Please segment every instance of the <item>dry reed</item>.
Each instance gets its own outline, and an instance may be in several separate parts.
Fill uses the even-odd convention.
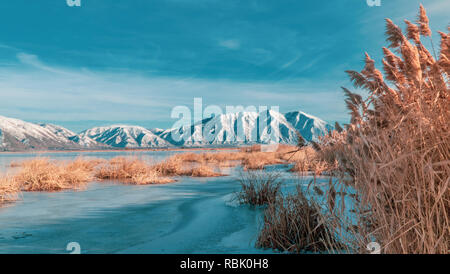
[[[342,180],[340,184],[352,186],[357,192],[358,200],[353,201],[359,208],[359,223],[352,239],[359,239],[359,250],[364,249],[368,242],[375,241],[381,245],[381,253],[447,253],[450,249],[450,222],[449,218],[450,200],[450,126],[449,89],[450,55],[450,33],[441,33],[441,50],[439,56],[433,56],[420,41],[431,35],[425,10],[421,5],[417,25],[407,21],[407,36],[391,20],[387,19],[387,39],[390,43],[389,48],[383,48],[384,57],[383,61],[384,75],[375,68],[375,62],[366,54],[365,67],[361,72],[353,71],[347,72],[356,87],[368,91],[369,95],[367,99],[344,88],[347,105],[351,113],[351,123],[343,130],[335,131],[322,140],[319,153],[322,160],[330,164],[337,163],[336,175],[345,178],[350,176],[352,180]],[[345,230],[345,223],[339,228]]]
[[[256,245],[260,248],[268,248],[284,252],[294,253],[315,252],[329,252],[341,248],[341,244],[337,240],[333,228],[324,222],[324,216],[321,212],[321,208],[318,203],[313,200],[308,200],[299,185],[296,193],[284,195],[276,195],[275,199],[270,200],[267,207],[264,212],[263,226],[258,236]]]
[[[265,205],[272,201],[276,199],[276,198],[279,193],[282,182],[280,178],[280,174],[276,173],[269,173],[261,171],[250,171],[241,173],[239,180],[241,186],[241,190],[235,194],[236,200],[241,204],[247,204],[257,206]]]
[[[215,172],[213,168],[211,166],[205,165],[198,165],[200,166],[193,167],[191,171],[190,176],[195,177],[216,177],[223,176],[222,174]]]
[[[16,200],[20,191],[20,188],[18,183],[14,178],[13,176],[4,176],[0,177],[0,205],[12,202]]]
[[[23,191],[59,191],[69,189],[79,189],[84,187],[86,183],[91,180],[91,171],[87,164],[82,159],[78,159],[75,161],[67,164],[65,163],[61,163],[53,162],[46,158],[38,158],[31,160],[20,163],[21,170],[13,177],[18,183]]]
[[[163,176],[162,173],[154,168],[146,162],[136,158],[116,157],[111,159],[107,162],[97,168],[95,174],[95,178],[102,180],[117,180],[125,183],[132,184],[140,185],[155,184],[162,184],[174,182],[176,180]]]
[[[153,166],[153,169],[164,176],[188,176],[192,173],[190,171],[183,162],[182,156],[175,155]]]

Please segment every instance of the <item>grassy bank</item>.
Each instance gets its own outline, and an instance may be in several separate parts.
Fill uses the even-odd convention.
[[[46,158],[36,158],[20,162],[14,162],[10,164],[10,175],[4,175],[0,177],[0,204],[13,201],[21,191],[46,191],[51,192],[67,190],[83,190],[90,181],[115,181],[127,184],[137,185],[162,184],[175,182],[179,176],[202,177],[212,177],[223,176],[221,169],[242,165],[244,170],[262,170],[266,165],[281,164],[292,164],[295,168],[291,171],[302,172],[311,172],[320,173],[322,169],[321,165],[310,164],[306,165],[305,161],[315,161],[315,151],[308,147],[299,149],[294,146],[280,145],[276,151],[268,152],[261,151],[261,146],[256,146],[241,148],[234,151],[220,150],[212,152],[195,153],[189,152],[175,154],[160,162],[156,163],[135,157],[117,157],[109,160],[99,159],[78,158],[71,161],[59,161]],[[321,168],[316,170],[315,167]]]

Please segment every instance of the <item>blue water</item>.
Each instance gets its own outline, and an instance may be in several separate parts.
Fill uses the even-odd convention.
[[[212,178],[198,178],[178,177],[176,183],[163,185],[136,186],[110,182],[92,182],[86,190],[53,193],[29,192],[23,193],[18,201],[6,207],[0,208],[0,253],[70,253],[65,249],[70,242],[78,242],[82,253],[270,253],[274,251],[255,249],[255,242],[261,222],[262,209],[238,205],[232,200],[233,194],[240,189],[238,179],[240,167],[221,171],[227,172],[229,176]],[[133,155],[139,157],[146,157],[159,161],[177,152],[170,151],[121,152],[50,153],[41,156],[60,159],[72,159],[82,155],[88,157],[109,158],[121,155]],[[301,180],[286,172],[286,166],[270,167],[268,172],[283,172],[285,178],[284,189],[291,189],[297,184],[308,184],[308,179]],[[0,165],[4,168],[12,162],[36,156],[35,154],[1,154]]]

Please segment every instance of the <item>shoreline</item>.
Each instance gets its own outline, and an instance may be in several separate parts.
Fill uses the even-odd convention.
[[[43,154],[60,153],[93,152],[138,152],[161,151],[201,151],[205,150],[209,151],[224,150],[234,150],[247,147],[245,146],[241,147],[237,146],[235,147],[221,147],[215,148],[207,147],[203,148],[199,147],[187,148],[128,148],[130,149],[124,148],[100,149],[95,149],[89,150],[91,149],[73,150],[36,150],[14,151],[0,151],[0,155],[17,154]]]

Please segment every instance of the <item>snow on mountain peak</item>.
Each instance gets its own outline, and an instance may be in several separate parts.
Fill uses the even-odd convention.
[[[38,124],[30,123],[17,119],[0,116],[0,150],[54,149],[105,148],[109,146],[119,148],[151,148],[177,146],[207,146],[265,144],[283,143],[296,145],[299,133],[307,141],[314,141],[334,128],[330,125],[318,118],[300,111],[295,111],[283,114],[273,110],[258,112],[248,111],[244,112],[228,113],[207,118],[193,125],[169,129],[147,129],[141,126],[123,125],[122,124],[92,128],[77,134],[65,128],[51,124]]]
[[[139,148],[162,147],[167,147],[172,145],[161,138],[151,131],[143,127],[138,126],[122,125],[111,125],[113,126],[100,127],[96,127],[82,132],[79,136],[88,137],[98,142],[109,145],[113,147],[130,148]]]
[[[275,143],[296,144],[298,139],[298,132],[308,141],[315,140],[321,135],[325,134],[330,127],[327,123],[313,116],[300,112],[293,112],[285,115],[273,110],[268,110],[259,113],[255,112],[241,112],[224,114],[211,117],[191,126],[186,126],[179,128],[167,130],[160,134],[162,138],[178,146],[182,145],[187,146],[220,145],[240,145],[258,143],[268,144]]]
[[[79,149],[87,147],[91,147],[99,144],[92,140],[85,140],[81,142],[72,139],[76,134],[62,127],[48,124],[36,124],[27,122],[17,119],[0,116],[0,138],[0,150],[17,150],[40,149]]]
[[[325,134],[330,130],[333,130],[333,127],[324,121],[314,116],[305,113],[300,111],[290,112],[285,114],[286,120],[301,134],[304,139],[309,140],[317,141],[318,137]]]

